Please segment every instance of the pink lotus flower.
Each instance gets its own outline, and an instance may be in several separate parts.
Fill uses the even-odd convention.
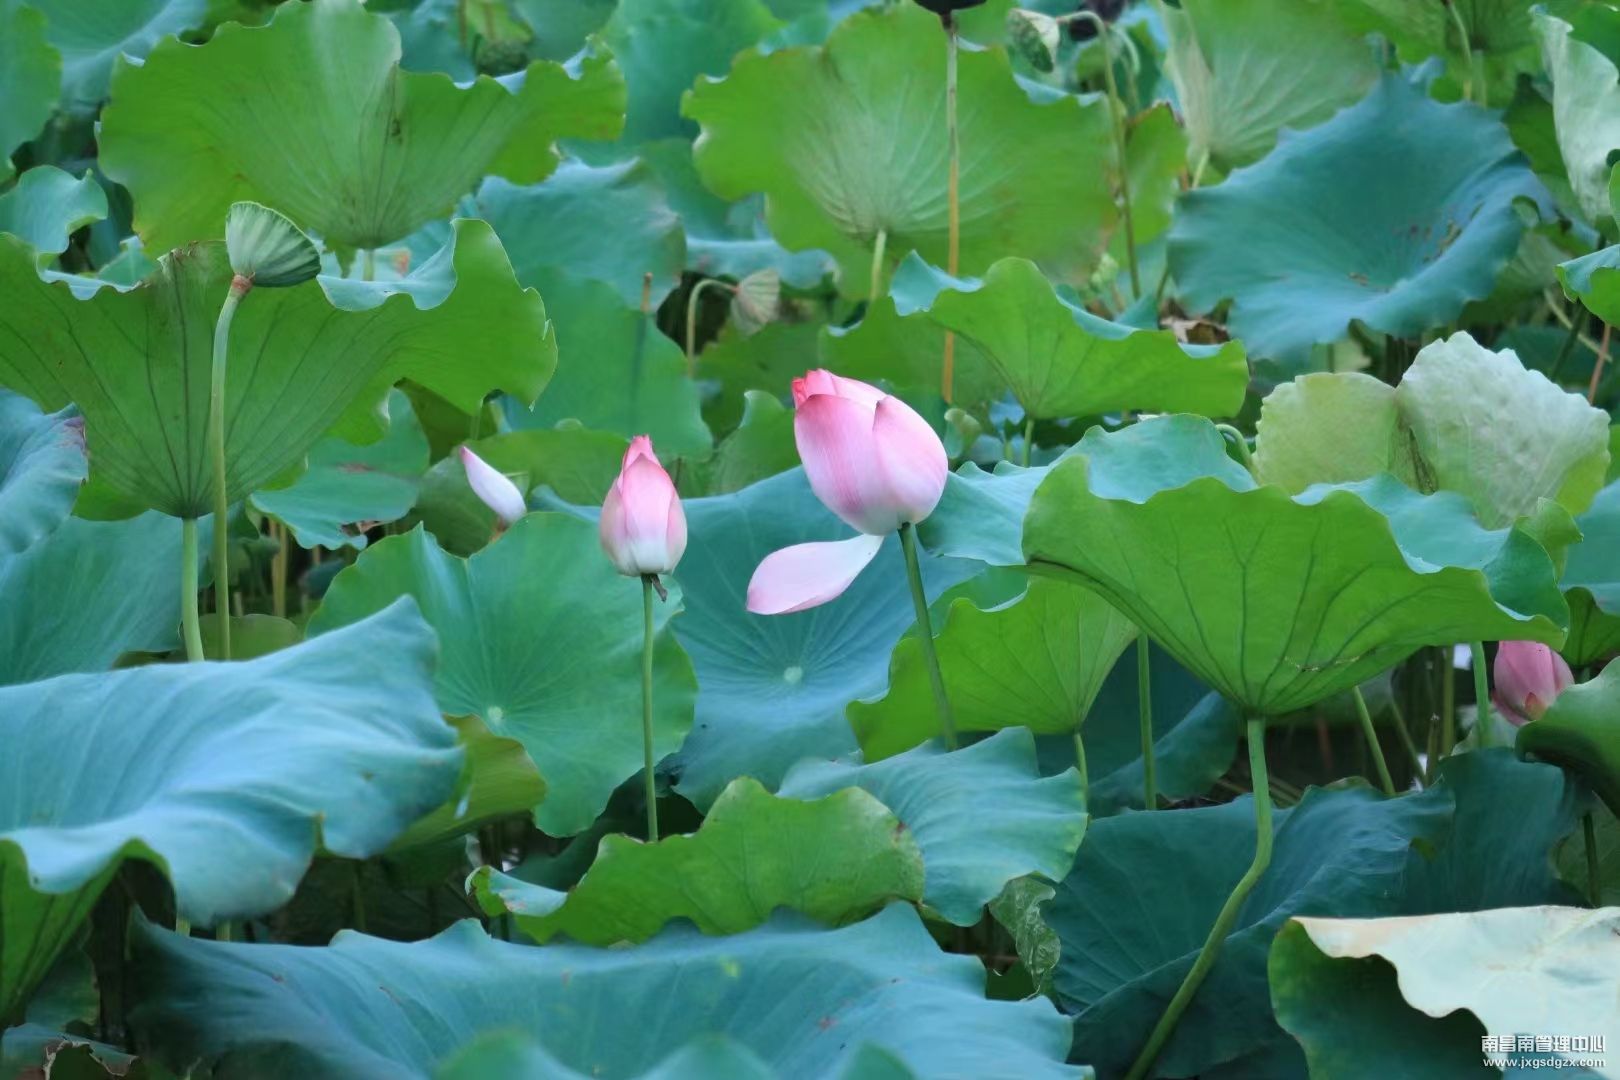
[[[1495,705],[1512,724],[1519,726],[1541,717],[1561,692],[1574,682],[1571,670],[1563,658],[1544,644],[1525,641],[1506,641],[1499,644],[1493,667],[1495,687],[1491,697]]]
[[[480,500],[495,513],[502,528],[511,526],[528,511],[523,494],[511,480],[488,464],[464,444],[459,451],[469,484]]]
[[[948,459],[941,440],[924,419],[902,401],[866,383],[814,369],[793,382],[795,439],[811,488],[822,503],[863,535],[848,540],[797,545],[772,553],[757,567],[748,589],[747,610],[761,614],[781,614],[805,610],[837,598],[875,556],[884,538],[902,525],[919,523],[933,511],[942,496],[948,473]]]
[[[600,545],[621,574],[628,576],[657,575],[672,572],[684,553],[687,541],[686,517],[672,480],[656,458],[649,436],[643,435],[633,438],[623,458],[621,469],[605,500],[599,522]]]

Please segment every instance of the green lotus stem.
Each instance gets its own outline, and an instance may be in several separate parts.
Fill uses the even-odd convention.
[[[1413,768],[1413,775],[1420,778],[1424,777],[1423,761],[1406,723],[1403,711],[1392,695],[1390,703],[1391,717],[1404,748],[1407,752]]]
[[[1034,425],[1034,418],[1026,414],[1025,424],[1023,430],[1023,444],[1021,452],[1021,465],[1026,468],[1030,465],[1032,449]]]
[[[1548,368],[1547,375],[1550,381],[1557,383],[1562,368],[1571,353],[1580,336],[1581,325],[1579,320],[1570,319],[1568,323],[1568,331],[1555,358]]]
[[[654,632],[653,598],[655,582],[654,575],[643,575],[644,636],[641,674],[643,706],[642,728],[644,747],[644,777],[648,842],[653,843],[659,839],[653,733],[653,678]]]
[[[1265,722],[1264,717],[1250,716],[1246,724],[1257,833],[1255,854],[1250,866],[1229,895],[1191,968],[1157,1023],[1127,1076],[1127,1080],[1143,1080],[1173,1032],[1178,1021],[1213,966],[1245,900],[1269,865],[1273,845],[1272,814],[1264,744]]]
[[[249,279],[235,274],[217,320],[213,343],[210,390],[209,439],[212,459],[214,519],[212,544],[215,612],[217,620],[220,659],[227,660],[231,657],[228,558],[228,497],[226,473],[225,397],[229,332],[237,307],[252,285]]]
[[[369,282],[375,280],[376,260],[376,251],[372,248],[367,248],[362,251],[362,280]]]
[[[941,724],[941,731],[947,750],[954,750],[959,746],[953,713],[947,694],[934,643],[926,595],[923,584],[915,537],[915,527],[910,523],[903,523],[899,530],[917,621],[917,629]]]
[[[1351,691],[1366,742],[1374,760],[1380,782],[1386,795],[1393,797],[1396,793],[1392,777],[1383,754],[1370,713],[1359,686],[1352,686]]]
[[[1441,720],[1439,753],[1431,756],[1430,765],[1431,772],[1438,768],[1438,759],[1448,754],[1456,741],[1456,697],[1455,676],[1450,647],[1441,647],[1438,651],[1441,664]]]
[[[689,293],[686,311],[685,346],[687,373],[690,378],[694,374],[697,353],[696,338],[699,300],[703,290],[710,287],[733,288],[728,283],[715,279],[704,279],[693,286]]]
[[[1110,43],[1112,39],[1112,27],[1094,12],[1087,9],[1072,14],[1066,18],[1076,21],[1091,21],[1095,26],[1103,51],[1103,66],[1105,87],[1110,109],[1110,128],[1120,172],[1120,190],[1129,274],[1134,298],[1141,296],[1141,288],[1136,248],[1126,148],[1125,122],[1126,116],[1113,71],[1114,58]]]
[[[869,310],[883,294],[883,275],[887,236],[887,230],[880,227],[874,239],[870,276],[868,306]]]
[[[954,15],[947,14],[944,19],[947,42],[946,97],[946,117],[948,152],[948,248],[947,273],[954,278],[959,273],[960,241],[960,147],[958,121],[958,63],[959,41]],[[947,405],[952,403],[953,393],[955,334],[947,329],[944,338],[942,364],[942,396]]]
[[[1489,693],[1488,674],[1483,641],[1470,642],[1470,647],[1476,698],[1476,745],[1481,748],[1490,746],[1493,740],[1492,725],[1492,716]]]
[[[180,594],[183,638],[188,661],[200,661],[205,658],[200,632],[198,585],[199,544],[197,522],[195,518],[183,518],[182,523],[182,556]]]
[[[1079,776],[1079,781],[1082,798],[1083,808],[1089,806],[1089,779],[1086,753],[1083,742],[1081,728],[1077,727],[1074,738],[1076,762]]]
[[[1467,72],[1462,89],[1462,98],[1467,101],[1473,101],[1472,91],[1475,72],[1475,60],[1467,28],[1454,0],[1441,0],[1451,15],[1453,23],[1459,34],[1460,47]],[[1481,105],[1486,104],[1486,89],[1481,76]]]
[[[1151,811],[1157,809],[1156,769],[1151,694],[1150,644],[1146,633],[1138,626],[1137,639],[1137,674],[1141,752],[1143,764],[1144,808]]]
[[[277,543],[277,549],[272,561],[271,573],[272,593],[272,612],[278,618],[286,616],[286,583],[290,557],[287,547],[289,540],[288,531],[277,521],[270,519],[271,534]]]
[[[1588,900],[1591,907],[1598,908],[1602,906],[1601,876],[1596,837],[1595,822],[1592,812],[1588,811],[1583,816],[1583,830],[1588,882]]]

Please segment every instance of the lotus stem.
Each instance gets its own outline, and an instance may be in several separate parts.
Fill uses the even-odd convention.
[[[180,600],[184,645],[188,661],[200,661],[205,658],[200,632],[198,581],[199,546],[197,522],[195,518],[183,518],[182,523],[182,552]]]
[[[1449,754],[1456,741],[1456,697],[1455,674],[1450,647],[1441,647],[1438,651],[1442,671],[1440,743],[1437,754],[1430,756],[1430,777],[1438,767],[1438,760]]]
[[[1151,693],[1150,643],[1145,631],[1138,627],[1137,638],[1137,674],[1141,752],[1143,764],[1144,808],[1150,811],[1157,809],[1156,768]]]
[[[1400,739],[1410,759],[1414,776],[1422,780],[1425,776],[1423,761],[1407,725],[1403,711],[1392,695],[1390,703],[1391,717]]]
[[[960,205],[959,194],[960,152],[958,122],[958,68],[959,36],[954,16],[947,14],[944,18],[947,46],[946,87],[946,117],[948,152],[948,250],[947,273],[954,278],[959,272],[960,246]],[[952,404],[953,394],[955,334],[947,330],[944,340],[941,378],[943,399],[947,405]]]
[[[1368,708],[1359,686],[1353,686],[1351,690],[1364,736],[1374,761],[1381,785],[1386,795],[1392,797],[1397,793],[1388,767]]]
[[[362,280],[369,282],[375,280],[376,262],[376,249],[368,248],[362,251]]]
[[[1077,726],[1074,738],[1076,763],[1078,772],[1083,808],[1089,808],[1089,779],[1086,753],[1083,742],[1081,726]]]
[[[953,713],[947,694],[934,643],[926,595],[923,584],[915,537],[915,525],[904,523],[898,528],[916,615],[918,635],[928,671],[940,721],[942,734],[947,750],[957,750],[958,742]]]
[[[272,561],[271,573],[272,587],[272,612],[277,617],[286,617],[286,583],[289,566],[290,556],[287,546],[289,539],[288,530],[272,518],[269,523],[272,536],[277,541],[277,549]]]
[[[1026,468],[1030,466],[1032,450],[1034,426],[1034,417],[1026,415],[1023,431],[1023,444],[1021,450],[1021,465]]]
[[[642,728],[644,747],[644,777],[648,843],[655,843],[659,838],[653,731],[653,678],[654,632],[653,598],[656,581],[655,575],[642,575],[643,593],[644,635],[641,676],[643,705]]]
[[[1588,389],[1587,396],[1589,404],[1594,404],[1596,395],[1601,379],[1602,374],[1608,355],[1611,331],[1611,327],[1605,323]]]
[[[1088,10],[1071,13],[1067,20],[1090,21],[1095,25],[1103,53],[1104,82],[1110,110],[1110,129],[1120,173],[1120,195],[1122,204],[1128,268],[1132,289],[1133,299],[1142,295],[1136,247],[1126,148],[1125,125],[1126,114],[1113,71],[1114,57],[1111,44],[1112,27],[1095,12]]]
[[[868,312],[884,293],[883,283],[887,233],[886,229],[880,228],[874,239],[870,275],[868,306]]]
[[[702,280],[695,284],[689,292],[686,311],[685,346],[686,366],[688,378],[694,375],[697,355],[696,340],[699,300],[704,289],[711,287],[732,288],[729,284],[713,278]]]
[[[1588,902],[1593,909],[1602,907],[1601,877],[1593,812],[1588,811],[1583,816],[1583,829],[1588,883]]]
[[[1492,718],[1488,680],[1488,673],[1483,642],[1475,641],[1470,643],[1470,648],[1476,697],[1476,745],[1481,748],[1490,746],[1492,742]]]
[[[1470,102],[1474,99],[1472,93],[1475,71],[1474,55],[1467,28],[1454,0],[1442,0],[1451,15],[1453,23],[1459,34],[1460,48],[1464,60],[1466,73],[1462,88],[1462,99]],[[1481,105],[1486,104],[1486,91],[1481,76]]]
[[[220,659],[229,660],[231,655],[229,598],[228,538],[228,515],[229,511],[226,469],[225,399],[229,332],[237,307],[252,285],[250,279],[235,274],[217,320],[213,344],[210,390],[209,441],[212,457],[214,518],[212,551],[213,555],[214,603],[217,620]]]
[[[1250,866],[1229,895],[1190,970],[1157,1023],[1127,1076],[1127,1080],[1143,1080],[1173,1032],[1178,1021],[1213,966],[1245,900],[1269,865],[1273,845],[1271,804],[1264,744],[1265,722],[1264,717],[1250,716],[1246,724],[1257,833],[1255,854]]]

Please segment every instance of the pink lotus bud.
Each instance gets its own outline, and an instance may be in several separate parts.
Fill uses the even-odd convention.
[[[910,406],[868,384],[815,369],[793,383],[795,441],[813,491],[826,506],[858,531],[870,535],[887,535],[903,523],[919,523],[931,513],[943,494],[949,463],[943,444],[930,426]]]
[[[622,467],[605,500],[599,522],[600,541],[603,549],[620,573],[629,576],[657,575],[672,572],[684,553],[687,541],[686,517],[672,480],[656,458],[649,436],[643,435],[633,438],[623,458]]]
[[[1494,688],[1492,699],[1497,708],[1515,727],[1540,718],[1561,692],[1574,682],[1571,670],[1563,658],[1544,644],[1525,641],[1506,641],[1499,644],[1494,663]]]
[[[464,444],[459,451],[469,484],[480,500],[496,514],[503,528],[512,525],[528,511],[523,494],[511,480],[488,464]]]

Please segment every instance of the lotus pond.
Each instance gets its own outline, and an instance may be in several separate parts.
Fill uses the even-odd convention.
[[[1620,6],[1610,0],[509,0],[0,0],[0,1078],[871,1080],[1432,1078],[1620,1074],[1620,469],[1611,329],[1620,316]]]

